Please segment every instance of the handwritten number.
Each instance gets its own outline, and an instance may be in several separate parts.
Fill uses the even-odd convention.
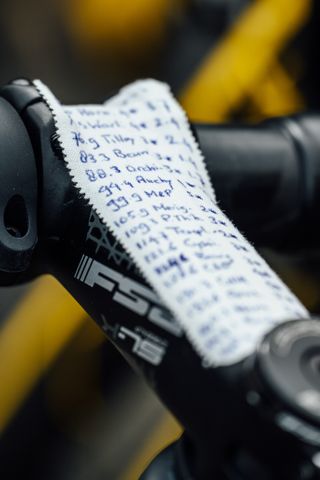
[[[80,132],[78,132],[72,131],[72,138],[75,142],[77,147],[78,147],[86,142],[84,140],[82,137]]]
[[[94,151],[95,150],[100,148],[100,145],[95,138],[89,138],[89,144],[90,142],[93,146]]]
[[[102,160],[106,161],[110,161],[110,157],[103,153],[99,153],[98,155]]]

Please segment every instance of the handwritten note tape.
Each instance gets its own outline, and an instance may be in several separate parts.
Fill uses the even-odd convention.
[[[227,365],[242,359],[253,351],[260,338],[276,324],[288,319],[309,316],[306,310],[218,207],[200,150],[190,130],[185,114],[170,92],[168,86],[154,80],[136,81],[103,105],[62,106],[44,84],[36,80],[35,84],[52,111],[66,163],[76,185],[89,201],[102,219],[134,259],[148,281],[180,323],[197,352],[209,365]]]

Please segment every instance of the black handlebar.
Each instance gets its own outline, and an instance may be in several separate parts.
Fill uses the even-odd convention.
[[[318,471],[310,459],[320,445],[319,438],[312,444],[309,437],[301,435],[301,425],[313,432],[319,432],[320,419],[309,414],[310,402],[301,408],[287,401],[286,388],[280,392],[272,376],[276,362],[269,364],[259,352],[239,364],[221,368],[206,368],[167,309],[163,306],[155,293],[136,270],[130,259],[73,186],[58,145],[51,113],[31,83],[19,80],[0,90],[0,172],[6,183],[0,195],[0,284],[18,283],[48,272],[57,277],[100,326],[128,360],[144,377],[186,429],[180,444],[164,454],[159,466],[171,463],[174,480],[223,478],[312,480],[318,477]],[[294,248],[318,246],[319,236],[313,220],[318,209],[320,154],[319,126],[320,116],[306,114],[295,118],[274,120],[255,127],[217,126],[195,126],[220,205],[250,239],[258,244]],[[302,357],[312,351],[304,362],[313,364],[320,350],[320,337],[314,321],[307,320],[284,327],[296,333],[297,345],[303,344]],[[300,427],[289,431],[278,421],[281,412],[298,420]],[[309,389],[319,394],[320,386],[308,377]],[[305,377],[306,373],[297,369],[288,380],[296,385],[297,372]],[[5,141],[12,131],[16,131],[15,142]],[[16,164],[24,158],[21,173]],[[144,478],[151,479],[154,471],[150,470]],[[34,234],[30,243],[29,231]]]
[[[255,125],[195,125],[196,132],[207,162],[207,166],[221,207],[250,240],[259,245],[288,249],[319,246],[319,231],[316,220],[320,198],[320,115],[307,113],[293,117],[278,118]]]

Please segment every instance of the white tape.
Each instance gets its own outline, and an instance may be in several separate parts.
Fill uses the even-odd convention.
[[[76,185],[124,247],[131,255],[148,281],[177,319],[200,356],[210,365],[227,365],[242,359],[253,351],[260,338],[276,324],[289,319],[309,316],[306,310],[222,212],[219,208],[198,146],[191,132],[185,115],[165,84],[152,80],[134,82],[103,105],[91,105],[63,107],[41,81],[35,81],[35,85],[53,112],[66,163]]]

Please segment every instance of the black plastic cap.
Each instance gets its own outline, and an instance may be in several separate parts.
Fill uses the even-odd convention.
[[[24,124],[16,110],[4,99],[0,97],[0,177],[1,181],[0,196],[0,285],[7,285],[12,283],[15,279],[16,274],[24,272],[28,269],[33,251],[37,241],[37,176],[36,163],[30,139]]]
[[[316,319],[306,319],[286,322],[278,326],[265,337],[259,348],[256,366],[261,383],[266,387],[267,394],[272,404],[276,407],[274,413],[276,423],[283,429],[298,437],[305,442],[313,445],[320,446],[320,321]]]

